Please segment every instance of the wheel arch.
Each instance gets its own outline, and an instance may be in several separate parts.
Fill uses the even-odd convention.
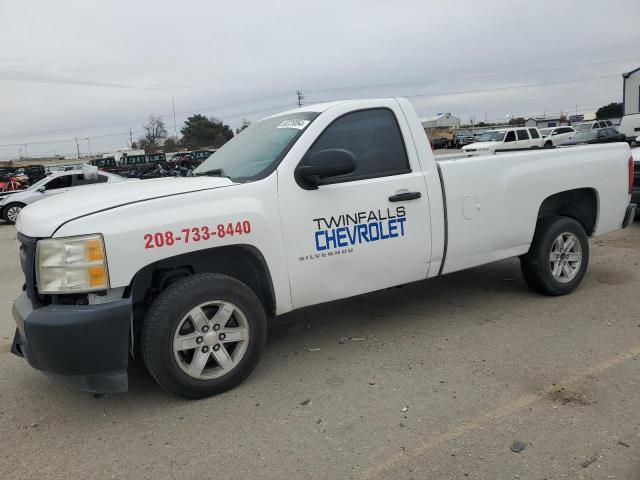
[[[144,267],[135,274],[130,284],[125,291],[125,296],[131,296],[134,307],[134,326],[140,324],[151,302],[160,292],[176,281],[187,276],[200,273],[218,273],[230,276],[244,283],[252,289],[261,302],[267,315],[274,315],[276,310],[276,297],[271,275],[267,263],[260,251],[254,246],[243,244],[237,244],[190,252],[160,260]]]
[[[6,215],[9,208],[13,206],[20,206],[20,208],[24,208],[28,205],[23,202],[19,201],[10,201],[10,202],[0,208],[0,218],[5,219],[5,215]]]
[[[588,236],[593,235],[597,226],[599,210],[599,197],[596,189],[592,188],[577,188],[556,193],[546,198],[541,204],[538,210],[537,223],[544,219],[554,216],[565,216],[573,218],[579,222],[583,227]]]

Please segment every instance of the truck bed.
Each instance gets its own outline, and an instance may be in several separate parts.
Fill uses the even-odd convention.
[[[626,143],[593,145],[562,149],[523,151],[484,156],[472,156],[453,154],[436,157],[442,181],[447,212],[447,254],[441,273],[447,273],[526,253],[532,240],[539,210],[543,201],[554,193],[581,188],[594,189],[598,200],[598,219],[593,237],[620,228],[628,199],[619,193],[627,191],[629,147]]]

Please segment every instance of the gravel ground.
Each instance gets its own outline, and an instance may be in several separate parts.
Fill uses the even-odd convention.
[[[0,224],[0,439],[0,479],[60,478],[122,479],[344,479],[348,478],[483,479],[639,479],[640,469],[640,223],[632,227],[592,241],[592,261],[583,285],[572,296],[547,298],[528,291],[514,259],[431,280],[295,312],[273,321],[266,353],[254,374],[239,388],[208,400],[184,401],[165,393],[151,381],[140,364],[131,365],[130,393],[94,398],[56,383],[8,352],[14,329],[9,308],[22,283],[14,227]]]

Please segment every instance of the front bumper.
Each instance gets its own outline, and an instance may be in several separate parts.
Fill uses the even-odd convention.
[[[97,393],[109,393],[126,391],[128,387],[127,374],[130,324],[132,313],[131,298],[97,305],[52,305],[36,308],[24,292],[15,300],[12,311],[17,327],[12,347],[12,353],[25,358],[31,366],[81,390]]]

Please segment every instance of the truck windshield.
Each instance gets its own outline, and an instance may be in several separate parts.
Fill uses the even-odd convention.
[[[234,181],[244,181],[257,180],[265,177],[273,171],[295,142],[312,121],[318,116],[318,112],[297,112],[266,119],[251,125],[225,144],[194,170],[194,175],[217,175],[227,177]]]
[[[540,132],[543,137],[545,137],[549,136],[552,132],[553,129],[551,128],[544,128],[546,129],[541,129]]]
[[[575,128],[575,130],[579,132],[582,131],[587,131],[591,129],[592,128],[592,124],[590,123],[581,123],[583,124],[578,124]]]
[[[481,135],[478,139],[477,141],[480,142],[490,142],[488,141],[502,142],[504,138],[506,132],[504,131],[489,131],[491,132],[486,132]]]

